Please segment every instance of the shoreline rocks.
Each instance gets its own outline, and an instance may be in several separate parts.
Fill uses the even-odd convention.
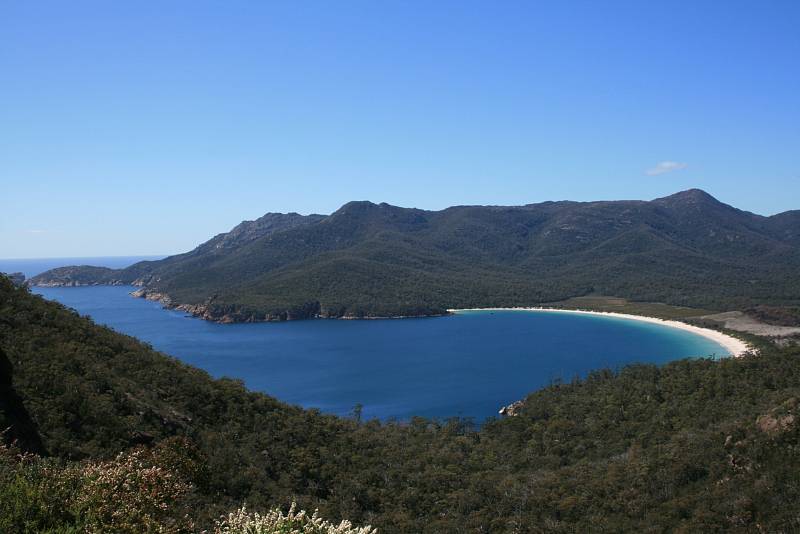
[[[519,400],[501,408],[498,413],[503,416],[513,417],[519,415],[524,406],[524,401]]]
[[[230,305],[215,304],[213,296],[207,302],[198,304],[178,303],[167,294],[146,287],[142,287],[130,293],[133,297],[142,298],[160,303],[166,308],[185,312],[196,318],[224,324],[268,322],[278,322],[300,320],[317,319],[360,320],[378,320],[433,317],[440,317],[452,314],[448,312],[423,315],[372,316],[347,313],[337,314],[323,308],[318,301],[311,301],[297,307],[280,311],[262,312],[243,310]]]

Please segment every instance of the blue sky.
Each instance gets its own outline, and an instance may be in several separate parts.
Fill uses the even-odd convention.
[[[522,204],[547,200],[648,199],[697,186],[742,209],[769,214],[800,207],[800,2],[795,1],[375,2],[85,2],[3,2],[0,7],[0,258],[177,253],[268,210],[329,213],[347,201],[360,199],[433,209],[459,204]]]

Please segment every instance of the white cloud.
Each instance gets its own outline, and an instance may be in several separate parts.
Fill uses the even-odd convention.
[[[684,163],[672,161],[663,161],[652,167],[644,172],[649,176],[655,176],[663,174],[674,171],[680,170],[686,168],[688,165]]]

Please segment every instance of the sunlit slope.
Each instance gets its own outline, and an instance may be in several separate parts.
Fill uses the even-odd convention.
[[[208,319],[257,320],[283,317],[288,309],[292,316],[359,316],[436,314],[453,307],[529,305],[592,293],[719,309],[741,307],[756,303],[794,303],[800,301],[800,263],[799,220],[790,212],[768,218],[735,209],[696,189],[652,201],[552,202],[513,207],[465,206],[429,211],[353,201],[327,217],[268,214],[269,223],[242,233],[242,224],[229,234],[221,234],[193,251],[154,262],[142,262],[124,270],[57,269],[34,278],[33,283],[138,283],[151,293],[168,296],[174,304],[198,305]]]

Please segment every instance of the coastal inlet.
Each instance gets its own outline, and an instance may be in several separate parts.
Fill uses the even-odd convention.
[[[221,324],[187,317],[186,312],[164,309],[160,303],[129,296],[136,288],[129,286],[91,286],[87,287],[36,287],[35,292],[69,306],[119,331],[149,342],[157,349],[203,369],[214,375],[243,379],[247,386],[289,402],[335,414],[350,415],[356,405],[362,405],[362,418],[407,419],[415,415],[444,418],[458,416],[480,420],[498,416],[498,409],[523,398],[531,391],[556,381],[567,381],[600,368],[617,369],[632,362],[661,363],[685,357],[728,356],[722,345],[695,333],[648,322],[572,313],[532,313],[516,311],[471,311],[438,318],[373,321],[316,320],[245,324]]]

